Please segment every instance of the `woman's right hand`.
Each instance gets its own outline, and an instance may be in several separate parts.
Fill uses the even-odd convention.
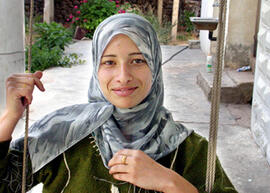
[[[3,114],[0,118],[0,141],[8,140],[10,138],[13,131],[18,121],[21,117],[25,109],[27,104],[31,104],[33,99],[33,92],[35,85],[40,91],[45,91],[43,84],[40,80],[42,76],[42,72],[39,71],[32,74],[31,73],[27,74],[14,74],[8,77],[6,81],[6,106]]]
[[[33,96],[32,96],[34,88],[36,85],[41,91],[45,91],[44,87],[41,81],[40,80],[42,76],[42,72],[38,71],[33,74],[29,73],[30,74],[14,74],[8,77],[6,81],[6,110],[11,117],[14,118],[20,119],[25,109],[27,104],[31,104],[32,102]]]

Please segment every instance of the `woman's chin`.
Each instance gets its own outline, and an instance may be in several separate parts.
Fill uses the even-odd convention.
[[[128,100],[126,101],[119,100],[113,103],[112,104],[116,107],[122,109],[127,109],[135,107],[138,103],[137,103],[133,101]]]
[[[136,106],[137,105],[127,104],[114,104],[115,107],[122,109],[129,109]]]

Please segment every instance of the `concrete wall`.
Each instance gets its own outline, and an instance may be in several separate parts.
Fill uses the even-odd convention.
[[[4,107],[5,101],[5,80],[11,73],[20,72],[24,72],[24,12],[24,1],[18,0],[10,0],[6,1],[0,1],[0,21],[1,25],[0,32],[0,113],[2,112]]]
[[[251,65],[252,61],[252,54],[254,42],[255,29],[256,21],[256,15],[258,0],[232,0],[229,6],[228,30],[228,32],[226,43],[225,67],[238,68],[247,65]]]
[[[253,97],[252,113],[251,126],[252,132],[255,139],[258,144],[266,155],[267,159],[270,165],[270,0],[262,0],[260,25],[258,37],[258,45],[256,63],[255,75]]]

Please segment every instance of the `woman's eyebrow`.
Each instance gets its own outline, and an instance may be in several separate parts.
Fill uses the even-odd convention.
[[[142,55],[142,53],[140,52],[133,52],[135,53],[131,53],[127,54],[130,56],[135,55]],[[110,54],[102,56],[103,57],[117,57],[117,56],[113,54]]]
[[[142,53],[140,52],[136,52],[128,54],[129,56],[136,55],[142,55]]]
[[[110,55],[105,55],[101,57],[115,57],[117,56],[112,54]]]

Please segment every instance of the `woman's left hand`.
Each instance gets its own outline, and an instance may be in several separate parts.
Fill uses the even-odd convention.
[[[166,168],[155,161],[145,153],[139,150],[124,149],[117,152],[109,162],[108,166],[110,167],[109,173],[116,179],[121,181],[125,181],[133,184],[139,187],[150,190],[154,190],[164,192],[167,188],[165,187],[173,183],[169,182],[175,174],[171,169]]]

